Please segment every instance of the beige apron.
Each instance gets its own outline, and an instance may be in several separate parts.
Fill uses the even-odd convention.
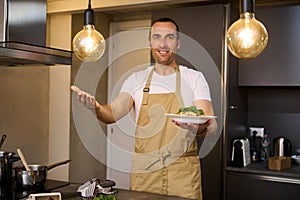
[[[198,154],[197,142],[194,134],[184,129],[180,128],[172,122],[172,119],[163,115],[166,113],[176,113],[182,105],[182,99],[180,91],[180,73],[177,65],[176,72],[176,93],[154,94],[149,94],[149,89],[154,69],[150,73],[144,89],[143,99],[138,119],[136,132],[135,151],[132,162],[131,178],[130,182],[131,186],[131,190],[142,191],[167,195],[172,195],[202,200],[200,161]]]

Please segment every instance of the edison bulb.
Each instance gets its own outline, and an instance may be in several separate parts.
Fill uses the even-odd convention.
[[[247,12],[241,14],[240,19],[233,23],[229,28],[226,35],[227,39],[227,45],[230,52],[235,56],[239,58],[254,58],[260,54],[266,47],[268,42],[268,33],[265,27],[262,23],[255,19],[254,13]]]
[[[81,31],[76,34],[73,40],[73,49],[76,56],[81,60],[87,62],[92,62],[96,61],[104,54],[105,50],[105,40],[103,36],[95,29],[94,25],[85,25]]]

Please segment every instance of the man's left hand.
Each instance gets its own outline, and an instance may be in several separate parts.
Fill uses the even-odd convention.
[[[173,120],[172,122],[174,123],[178,126],[184,129],[186,129],[194,133],[198,136],[202,138],[204,138],[208,131],[208,128],[212,122],[212,120],[209,120],[202,124],[186,123],[184,123]]]

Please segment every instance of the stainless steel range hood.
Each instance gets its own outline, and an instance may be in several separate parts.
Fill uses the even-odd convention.
[[[34,64],[43,64],[48,65],[61,64],[65,64],[70,65],[72,61],[72,52],[68,51],[57,49],[46,47],[38,46],[30,44],[27,44],[19,42],[0,42],[0,66],[14,66]]]
[[[72,60],[72,53],[69,51],[47,47],[46,46],[46,0],[0,0],[0,66],[13,66],[33,64],[43,64],[47,65],[60,64],[71,64]]]

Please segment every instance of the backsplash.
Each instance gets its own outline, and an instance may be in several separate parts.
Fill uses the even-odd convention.
[[[31,66],[33,67],[20,67],[16,68],[12,67],[0,67],[0,90],[1,94],[0,103],[0,134],[7,133],[7,139],[3,145],[2,149],[6,151],[11,151],[16,153],[16,149],[20,147],[28,160],[28,164],[33,162],[47,164],[48,160],[48,143],[49,111],[49,71],[48,67]]]
[[[294,87],[265,87],[261,88],[259,87],[248,89],[248,123],[249,127],[252,126],[264,127],[264,132],[270,136],[272,146],[274,137],[283,136],[287,138],[291,141],[292,145],[292,154],[296,153],[296,149],[300,147],[300,139],[299,135],[300,125],[299,123],[300,119],[300,108],[299,104],[300,94],[300,88]]]

